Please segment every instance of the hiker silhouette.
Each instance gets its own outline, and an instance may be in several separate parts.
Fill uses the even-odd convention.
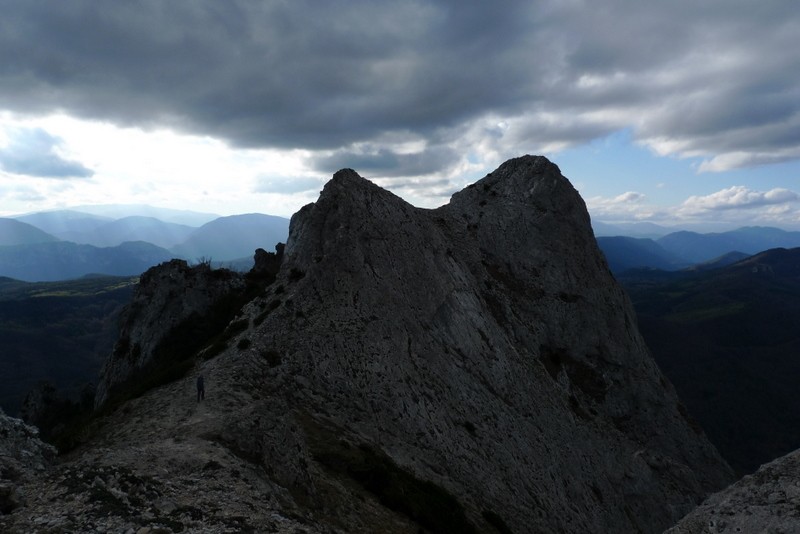
[[[202,374],[197,377],[197,401],[199,402],[204,399],[205,388],[204,387],[204,378]]]

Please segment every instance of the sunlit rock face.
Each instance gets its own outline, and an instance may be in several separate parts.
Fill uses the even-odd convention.
[[[584,202],[557,167],[544,158],[525,156],[507,162],[436,210],[418,209],[348,169],[337,172],[316,201],[294,215],[277,277],[238,313],[225,350],[213,358],[201,349],[193,373],[131,401],[101,421],[90,440],[61,467],[61,476],[44,491],[34,485],[25,486],[29,510],[38,510],[56,525],[76,509],[95,526],[119,531],[175,521],[192,532],[228,528],[234,516],[238,528],[258,531],[365,532],[661,532],[732,478],[729,468],[682,409],[672,387],[655,366],[637,330],[633,308],[613,278],[594,240]],[[120,502],[110,511],[82,498],[69,503],[47,499],[77,473],[96,471],[103,466],[99,479]],[[146,320],[129,322],[129,339],[150,339],[158,328],[159,285],[140,314]],[[141,521],[138,490],[158,495],[159,501]],[[0,527],[24,528],[31,514],[13,513]],[[205,376],[206,400],[197,403],[193,383],[198,372]]]

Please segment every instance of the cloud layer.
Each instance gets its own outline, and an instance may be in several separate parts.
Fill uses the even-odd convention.
[[[764,192],[750,190],[743,186],[733,186],[709,195],[703,196],[691,196],[682,204],[681,209],[684,213],[695,214],[718,211],[750,209],[771,206],[785,205],[800,202],[800,195],[787,189],[777,188]]]
[[[85,178],[93,175],[93,171],[87,168],[80,163],[62,157],[59,153],[59,148],[63,141],[40,128],[24,128],[11,132],[11,140],[6,146],[0,147],[0,167],[6,172],[34,177],[63,179],[72,178]]]
[[[509,156],[571,146],[629,127],[640,142],[661,153],[705,158],[700,170],[716,171],[800,158],[800,17],[800,11],[788,3],[727,0],[656,2],[554,0],[541,2],[509,1],[479,4],[450,1],[348,2],[274,2],[197,0],[190,2],[19,2],[0,0],[0,106],[19,114],[44,114],[59,110],[75,116],[140,127],[163,127],[218,138],[238,147],[306,149],[310,168],[321,170],[356,165],[378,177],[409,177],[448,172],[472,157],[496,163]]]
[[[648,203],[646,196],[637,192],[627,192],[613,198],[595,197],[587,199],[587,205],[594,219],[608,222],[631,221],[645,221],[661,223],[670,226],[709,222],[739,226],[750,224],[785,226],[794,229],[800,227],[800,193],[782,188],[776,188],[766,191],[753,190],[743,186],[733,186],[707,195],[695,195],[691,196],[678,205],[657,207]]]

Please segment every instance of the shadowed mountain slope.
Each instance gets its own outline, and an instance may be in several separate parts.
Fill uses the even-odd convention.
[[[77,396],[78,390],[88,382],[96,383],[98,372],[114,344],[118,331],[116,317],[120,308],[130,301],[134,280],[129,278],[98,277],[62,282],[30,283],[0,278],[0,407],[11,415],[16,415],[26,394],[42,380],[50,383],[63,393]]]
[[[800,397],[797,386],[797,377],[800,372],[800,307],[800,248],[768,250],[728,266],[709,271],[675,273],[629,272],[619,277],[635,301],[641,331],[660,366],[676,387],[682,399],[732,466],[743,473],[751,473],[760,465],[800,447]]]
[[[115,247],[100,248],[89,245],[79,245],[71,242],[60,241],[48,243],[38,243],[4,247],[0,247],[0,276],[31,282],[64,280],[83,276],[89,274],[126,275],[138,275],[152,266],[172,258],[172,254],[166,250],[144,242],[127,242]]]

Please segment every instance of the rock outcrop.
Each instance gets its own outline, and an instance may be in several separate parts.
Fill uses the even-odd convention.
[[[246,284],[243,276],[228,270],[213,270],[207,262],[190,267],[185,260],[174,259],[149,269],[142,275],[133,295],[132,301],[125,309],[120,318],[120,335],[112,354],[103,366],[95,396],[95,406],[100,407],[106,402],[113,390],[131,380],[141,379],[141,374],[147,372],[149,365],[167,337],[175,334],[177,328],[192,323],[198,323],[219,304],[244,291]]]
[[[636,327],[632,306],[611,275],[596,245],[583,201],[555,165],[543,158],[527,157],[508,161],[495,172],[453,196],[449,204],[436,210],[418,210],[349,170],[338,172],[316,201],[293,216],[280,285],[284,292],[263,299],[268,309],[275,308],[253,334],[255,351],[278,353],[283,363],[268,374],[268,388],[279,384],[292,396],[287,408],[302,407],[356,447],[362,441],[388,454],[407,470],[444,487],[466,506],[477,524],[483,511],[499,514],[514,531],[660,531],[696,505],[702,495],[732,479],[730,471],[681,408],[673,390],[649,356]],[[316,495],[315,474],[296,466],[304,457],[273,457],[266,446],[266,463],[283,466],[285,481],[308,478],[305,490]],[[310,447],[308,465],[317,453]],[[252,448],[264,451],[259,440]]]
[[[711,496],[665,534],[732,533],[766,532],[773,533],[791,533],[800,531],[800,451],[796,451],[764,465],[753,474],[747,476],[725,489]]]
[[[512,159],[437,210],[419,210],[347,169],[337,172],[317,201],[295,214],[277,278],[242,309],[228,349],[195,367],[206,377],[206,401],[195,402],[192,375],[147,393],[98,421],[91,441],[70,456],[44,490],[31,484],[22,488],[29,506],[0,521],[0,528],[28,528],[36,518],[58,524],[80,507],[81,521],[122,531],[142,526],[195,530],[225,528],[234,519],[241,530],[329,532],[661,532],[733,478],[731,471],[681,407],[673,389],[650,358],[637,329],[632,306],[611,275],[594,241],[584,203],[556,166],[541,156]],[[114,497],[111,510],[85,490],[79,504],[49,501],[78,473],[98,473],[100,482]],[[141,314],[153,320],[133,324],[127,339],[151,339],[160,306],[150,297]],[[153,494],[144,505],[141,492]]]
[[[39,439],[37,428],[25,424],[22,420],[7,416],[0,408],[0,515],[8,514],[24,504],[24,497],[16,488],[20,485],[33,479],[51,463],[56,455],[56,450],[51,446],[44,443]]]

